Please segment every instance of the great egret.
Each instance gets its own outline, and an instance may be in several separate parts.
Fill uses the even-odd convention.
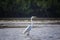
[[[26,33],[28,37],[29,35],[29,33],[32,27],[33,27],[33,23],[32,19],[36,17],[34,16],[32,16],[31,19],[31,24],[27,26],[27,27],[23,32],[25,35]]]

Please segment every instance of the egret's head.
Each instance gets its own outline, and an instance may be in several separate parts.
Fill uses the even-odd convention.
[[[32,18],[36,18],[36,16],[32,16],[31,18],[34,19]]]

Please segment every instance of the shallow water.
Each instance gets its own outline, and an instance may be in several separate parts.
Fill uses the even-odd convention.
[[[0,29],[0,40],[60,40],[60,26],[56,27],[58,26],[52,27],[53,26],[49,27],[44,27],[36,28],[32,28],[32,30],[30,32],[30,36],[26,36],[26,35],[22,33],[25,28],[4,28]]]

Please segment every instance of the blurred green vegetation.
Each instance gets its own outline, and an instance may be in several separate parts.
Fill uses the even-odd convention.
[[[60,0],[0,0],[0,18],[7,17],[31,17],[33,15],[39,17],[49,17],[47,18],[52,17],[60,17]]]

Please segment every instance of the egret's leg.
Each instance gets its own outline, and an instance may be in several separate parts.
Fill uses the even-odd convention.
[[[29,36],[29,32],[27,32],[27,36]]]
[[[25,37],[29,37],[29,32],[27,32],[25,36]]]

